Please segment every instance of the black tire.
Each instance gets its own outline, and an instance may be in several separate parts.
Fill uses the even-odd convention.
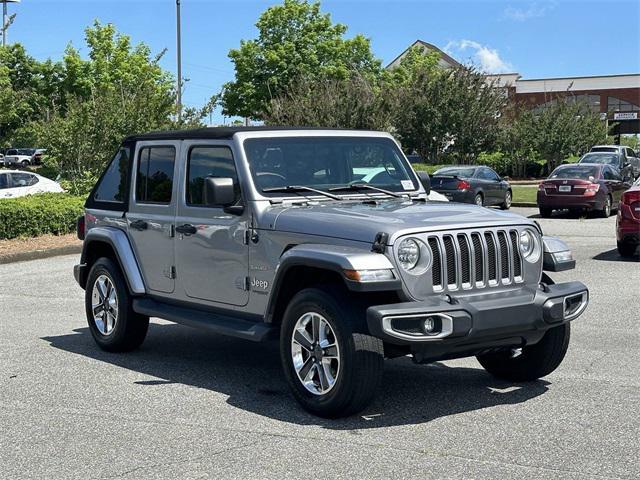
[[[638,245],[631,243],[619,242],[618,240],[617,245],[617,249],[620,256],[625,257],[631,258],[636,256],[640,256],[640,254],[636,255],[636,251],[638,250]]]
[[[553,210],[551,208],[547,208],[541,207],[539,209],[540,216],[543,218],[550,218],[552,215]]]
[[[597,215],[602,218],[607,218],[611,215],[612,207],[612,199],[610,195],[607,195],[605,202],[602,209],[601,210],[597,210]]]
[[[536,380],[553,372],[561,363],[564,358],[568,348],[570,337],[570,324],[566,323],[548,330],[540,341],[533,345],[523,347],[521,355],[511,359],[511,352],[501,352],[482,355],[477,356],[478,361],[489,374],[501,379],[519,382]]]
[[[382,340],[367,334],[365,324],[365,306],[350,298],[338,287],[330,285],[323,287],[305,289],[296,294],[290,302],[284,314],[281,328],[280,341],[281,361],[286,379],[297,401],[309,412],[322,417],[334,418],[352,415],[364,409],[373,399],[382,378],[384,353]],[[295,369],[292,354],[292,340],[296,324],[310,311],[322,316],[333,330],[335,342],[339,348],[339,364],[333,387],[324,393],[314,394],[304,386]]]
[[[474,203],[479,206],[484,206],[484,197],[482,193],[480,192],[474,196]]]
[[[100,348],[112,352],[121,352],[130,351],[140,346],[145,339],[149,323],[149,317],[135,313],[132,307],[132,299],[125,280],[118,265],[108,258],[103,257],[96,261],[89,272],[85,293],[85,303],[87,320],[92,336]],[[95,284],[103,275],[111,281],[117,300],[117,318],[114,323],[112,330],[107,333],[101,332],[94,318],[92,304]]]
[[[511,190],[507,190],[506,194],[505,192],[505,197],[500,207],[502,210],[506,210],[510,209],[512,202],[512,192]]]
[[[23,169],[26,169],[30,164],[31,163],[27,160],[23,160],[20,164]]]

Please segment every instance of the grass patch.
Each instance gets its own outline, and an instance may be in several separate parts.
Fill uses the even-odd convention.
[[[512,185],[513,197],[513,202],[520,203],[520,202],[533,203],[537,203],[537,186],[518,186]]]

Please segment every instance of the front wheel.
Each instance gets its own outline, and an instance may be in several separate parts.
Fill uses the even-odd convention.
[[[568,348],[570,337],[570,324],[566,323],[548,330],[540,341],[533,345],[523,347],[520,355],[514,357],[511,352],[501,352],[479,355],[477,359],[487,372],[498,378],[510,381],[532,381],[548,375],[560,365],[564,358]]]
[[[130,351],[141,345],[145,338],[149,323],[149,318],[133,311],[132,304],[132,298],[128,290],[126,282],[118,266],[111,259],[103,257],[96,261],[89,273],[85,294],[86,314],[90,331],[97,344],[104,350],[114,352]]]
[[[20,165],[21,165],[22,168],[25,169],[30,165],[30,162],[26,160],[23,160]]]
[[[297,401],[308,411],[319,416],[333,418],[351,415],[363,409],[372,401],[381,379],[383,368],[383,345],[381,340],[367,334],[363,328],[365,310],[350,299],[338,288],[330,286],[323,288],[311,288],[302,290],[293,297],[283,317],[280,339],[281,359],[286,379]]]

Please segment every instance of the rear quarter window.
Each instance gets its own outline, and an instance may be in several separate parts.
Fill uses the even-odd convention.
[[[121,148],[114,157],[98,184],[94,194],[94,200],[99,202],[124,203],[126,196],[129,167],[130,160],[129,155],[129,149],[125,148]]]

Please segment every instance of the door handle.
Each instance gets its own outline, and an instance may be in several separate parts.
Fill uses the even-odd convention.
[[[180,226],[177,226],[175,230],[179,233],[188,236],[197,233],[197,229],[194,225],[188,224],[184,224]]]
[[[142,220],[137,220],[130,223],[130,227],[140,231],[145,230],[149,227],[146,221]]]

